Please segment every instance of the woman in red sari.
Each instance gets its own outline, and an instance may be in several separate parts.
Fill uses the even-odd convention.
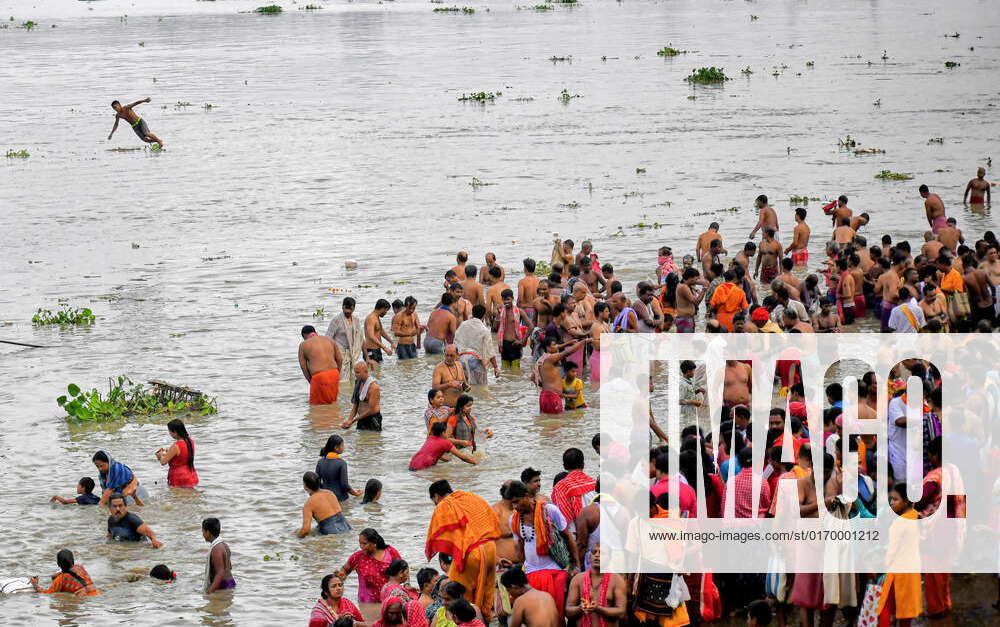
[[[314,606],[310,617],[309,627],[329,627],[339,618],[343,616],[351,616],[354,620],[354,627],[365,627],[360,610],[349,600],[343,597],[344,584],[342,579],[337,574],[328,574],[323,579],[321,585],[321,597]]]
[[[382,588],[388,581],[387,568],[392,561],[402,557],[396,549],[388,545],[377,531],[371,528],[366,528],[359,533],[359,550],[354,553],[337,573],[344,580],[355,569],[358,573],[358,600],[364,616],[374,618],[380,610],[380,595]]]
[[[36,592],[48,594],[59,592],[66,592],[75,594],[79,596],[92,596],[100,594],[94,585],[84,566],[75,564],[74,555],[69,549],[60,550],[56,557],[60,572],[52,576],[52,583],[48,589],[42,589],[37,576],[31,577],[31,584]]]
[[[402,559],[395,559],[389,565],[386,570],[388,581],[381,589],[380,596],[381,602],[390,596],[395,596],[406,602],[418,600],[421,592],[409,584],[409,567],[407,562]]]
[[[167,424],[168,431],[175,442],[167,449],[161,448],[156,452],[156,456],[161,465],[169,465],[167,480],[168,486],[175,487],[192,488],[198,485],[199,478],[194,466],[194,446],[183,422],[177,418]]]

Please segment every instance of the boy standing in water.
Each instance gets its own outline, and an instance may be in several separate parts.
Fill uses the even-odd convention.
[[[137,105],[151,102],[151,98],[146,98],[123,106],[118,100],[114,100],[111,105],[116,112],[114,124],[107,140],[110,140],[117,128],[120,120],[123,119],[129,123],[139,138],[146,143],[157,144],[162,148],[164,144],[160,138],[150,132],[146,123],[133,109]]]
[[[229,547],[221,538],[221,524],[217,518],[205,518],[202,523],[202,534],[205,541],[210,543],[210,548],[208,564],[206,571],[206,594],[222,590],[229,590],[235,588],[236,584],[231,572],[231,556]]]

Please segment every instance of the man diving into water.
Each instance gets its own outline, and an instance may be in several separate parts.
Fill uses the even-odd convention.
[[[116,111],[114,125],[107,139],[111,139],[118,126],[120,120],[123,119],[130,124],[132,128],[140,139],[146,143],[157,144],[162,148],[164,144],[161,139],[154,134],[150,132],[146,123],[133,109],[137,105],[151,102],[151,98],[146,98],[123,106],[118,100],[114,100],[111,104],[112,108]]]

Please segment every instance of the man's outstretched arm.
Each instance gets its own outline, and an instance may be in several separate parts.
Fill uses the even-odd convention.
[[[130,109],[140,104],[147,103],[151,102],[151,99],[148,97],[129,104],[124,107]]]

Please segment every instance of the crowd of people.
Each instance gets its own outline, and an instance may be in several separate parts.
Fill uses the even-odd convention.
[[[902,519],[927,516],[941,506],[941,374],[930,363],[908,359],[882,384],[869,372],[858,382],[859,419],[874,419],[880,384],[891,392],[887,443],[866,436],[842,437],[843,388],[835,383],[827,386],[822,434],[809,434],[802,380],[792,361],[775,382],[789,402],[769,414],[764,468],[753,468],[750,366],[740,361],[725,362],[722,427],[716,439],[692,424],[672,443],[650,415],[649,485],[620,485],[585,469],[582,449],[567,448],[548,495],[542,492],[541,471],[528,467],[499,486],[495,503],[438,479],[428,487],[434,510],[427,527],[424,560],[437,560],[438,568],[419,568],[411,585],[409,562],[373,527],[359,531],[359,548],[340,569],[323,577],[309,626],[483,627],[493,621],[512,627],[556,627],[573,621],[592,627],[695,625],[737,615],[749,625],[832,624],[838,612],[851,625],[872,614],[878,623],[907,625],[919,615],[947,616],[951,608],[949,574],[876,573],[842,576],[772,573],[711,574],[655,571],[625,576],[601,572],[601,517],[616,516],[619,502],[642,503],[652,518],[698,517],[694,486],[705,485],[707,517],[719,518],[725,507],[726,481],[736,481],[736,517],[773,517],[777,484],[783,478],[797,483],[801,517],[817,517],[821,501],[841,518],[876,515],[875,454],[885,445],[890,465],[890,506]],[[662,246],[650,270],[656,277],[625,289],[612,264],[599,260],[593,241],[555,240],[548,262],[525,258],[516,284],[492,252],[478,268],[463,250],[445,273],[440,296],[423,322],[413,296],[392,303],[380,298],[368,315],[358,315],[356,299],[348,296],[322,336],[311,324],[302,327],[298,358],[312,405],[338,403],[342,386],[351,391],[343,429],[382,431],[384,390],[376,376],[391,360],[418,359],[420,348],[435,361],[423,417],[427,440],[408,462],[413,472],[450,460],[480,464],[477,452],[494,433],[475,419],[475,390],[506,369],[528,370],[542,415],[581,410],[602,379],[603,333],[837,333],[877,327],[883,333],[993,332],[1000,308],[1000,245],[992,231],[968,241],[937,195],[920,186],[928,227],[920,244],[867,235],[875,215],[854,212],[845,195],[822,209],[832,224],[823,260],[810,264],[809,210],[797,207],[788,244],[781,243],[779,214],[762,194],[755,202],[760,218],[742,246],[726,245],[718,223],[711,223],[677,263],[672,247]],[[354,533],[340,506],[353,496],[377,501],[383,486],[374,478],[360,491],[350,485],[342,436],[330,434],[315,468],[301,477],[307,494],[298,535]],[[108,537],[161,545],[151,527],[127,509],[149,498],[131,469],[101,450],[94,455],[101,492],[91,478],[80,479],[77,498],[52,497],[60,502],[109,506]],[[922,494],[907,494],[905,484],[905,382],[913,375],[924,381]],[[197,486],[193,444],[182,422],[167,425],[175,443],[155,455],[170,468],[170,486]],[[218,519],[205,519],[202,533],[211,546],[205,584],[207,593],[236,587]],[[683,362],[680,381],[682,414],[688,424],[706,405],[705,383],[694,362]],[[51,590],[97,594],[85,570],[63,551]],[[838,500],[844,478],[839,465],[845,450],[858,453],[862,472],[856,500]],[[590,444],[604,463],[630,453],[599,433]],[[974,204],[989,202],[989,186],[982,170],[966,189]],[[357,604],[344,597],[344,584],[353,571],[358,577]],[[825,494],[816,494],[813,467],[823,458]],[[758,475],[764,479],[760,503],[751,502],[748,485]],[[679,452],[679,467],[672,467],[670,451]],[[670,509],[671,494],[678,498],[679,510]]]

